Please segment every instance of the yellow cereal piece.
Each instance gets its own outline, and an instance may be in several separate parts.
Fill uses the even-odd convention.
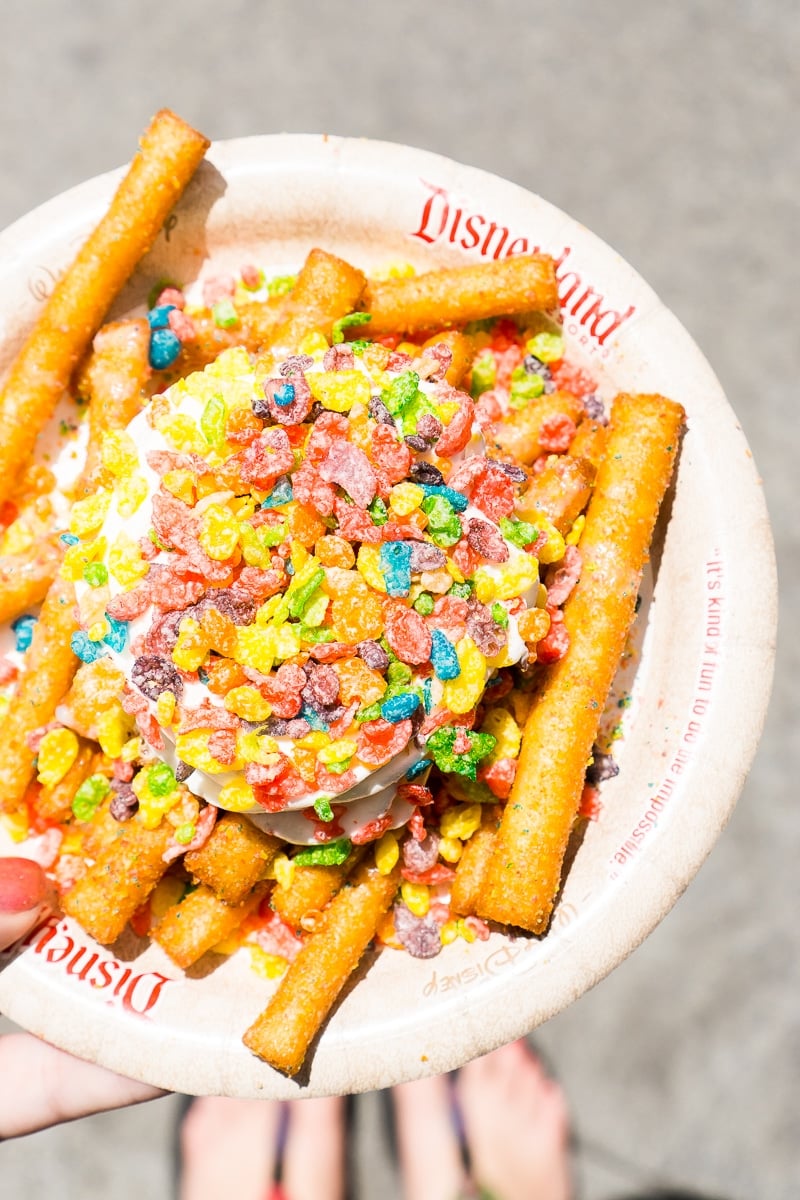
[[[370,343],[365,348],[362,357],[365,364],[370,373],[374,373],[378,374],[384,371],[389,360],[390,354],[389,348],[379,343]]]
[[[400,516],[408,515],[420,506],[425,495],[422,488],[412,482],[405,482],[394,485],[391,490],[389,505],[393,512]]]
[[[229,501],[230,509],[240,521],[248,521],[253,515],[256,509],[256,501],[252,495],[247,496],[235,497]]]
[[[464,576],[452,558],[448,556],[446,560],[445,568],[453,581],[457,583],[464,583]]]
[[[295,573],[292,579],[292,583],[289,590],[297,589],[297,580],[301,572],[308,562],[310,557],[309,552],[301,542],[295,540],[291,543],[290,550],[290,561]],[[314,566],[303,580],[305,583],[319,564],[315,561]]]
[[[418,917],[424,917],[428,912],[430,905],[430,892],[427,885],[403,881],[401,888],[401,898],[411,912]]]
[[[174,718],[176,705],[176,699],[174,693],[170,691],[165,691],[160,694],[156,703],[156,719],[161,727],[169,727],[172,723]]]
[[[156,428],[175,450],[186,452],[208,453],[208,446],[196,422],[188,414],[177,413],[156,420]]]
[[[110,625],[104,616],[100,620],[96,621],[88,627],[87,632],[89,639],[94,642],[100,642],[106,637],[110,630]]]
[[[112,493],[105,489],[100,488],[97,492],[83,499],[74,502],[70,513],[69,530],[73,535],[84,537],[91,534],[101,526],[111,505]]]
[[[239,524],[226,506],[211,503],[205,511],[202,518],[199,541],[204,551],[215,561],[222,561],[231,557],[239,544]]]
[[[338,764],[348,760],[356,753],[357,745],[355,739],[341,738],[332,742],[318,751],[318,760],[325,765]]]
[[[538,608],[545,608],[548,600],[548,595],[546,586],[540,583],[537,590],[535,606]]]
[[[104,754],[111,758],[116,758],[121,756],[130,732],[131,719],[124,711],[119,701],[115,701],[98,713],[95,722],[97,737]],[[171,695],[170,692],[163,695]]]
[[[108,552],[108,570],[114,580],[127,590],[131,588],[149,572],[149,565],[142,555],[138,544],[126,532],[120,532]]]
[[[378,592],[386,593],[387,589],[383,575],[380,569],[380,547],[362,542],[356,561],[356,568],[368,585]]]
[[[438,848],[439,854],[447,863],[455,863],[459,861],[463,851],[463,843],[456,838],[441,837]]]
[[[244,347],[232,347],[222,351],[212,363],[207,366],[203,372],[197,372],[189,377],[189,383],[197,377],[206,378],[223,379],[232,385],[238,382],[237,377],[241,376],[246,377],[241,381],[246,384],[252,377],[253,372],[248,353]],[[220,390],[216,384],[208,395],[203,395],[202,399],[208,399]],[[229,399],[230,386],[225,392],[225,401]]]
[[[449,945],[457,939],[459,935],[459,920],[451,920],[442,925],[440,932],[441,941],[443,946]]]
[[[280,594],[276,594],[271,597],[263,604],[258,609],[256,615],[256,625],[263,628],[270,624],[284,600],[284,596]],[[288,604],[287,607],[287,616],[288,614]]]
[[[152,917],[156,920],[162,919],[168,909],[179,902],[185,892],[185,884],[183,880],[171,875],[167,875],[160,880],[150,897],[150,909]]]
[[[460,404],[456,402],[449,402],[445,401],[437,404],[437,414],[439,418],[445,425],[449,425],[453,418],[460,409]]]
[[[101,459],[104,467],[116,478],[121,478],[133,472],[139,465],[138,453],[133,439],[127,432],[113,430],[103,433],[101,441]]]
[[[455,714],[467,713],[478,703],[485,689],[487,660],[470,637],[466,636],[456,644],[456,652],[461,670],[459,676],[443,683],[441,704]]]
[[[413,358],[421,356],[421,348],[417,344],[409,342],[400,342],[397,347],[397,352],[406,354]]]
[[[12,840],[16,843],[24,842],[28,837],[30,830],[29,818],[26,809],[21,809],[14,812],[0,813],[0,825],[5,829]]]
[[[311,731],[310,733],[297,740],[297,745],[304,749],[318,750],[329,744],[331,740],[328,734],[323,731]]]
[[[521,553],[512,557],[505,563],[494,568],[479,567],[474,576],[476,598],[483,603],[490,603],[496,600],[512,599],[522,595],[530,588],[539,583],[538,560],[530,555]]]
[[[269,873],[283,889],[288,889],[292,885],[295,873],[295,866],[292,860],[284,853],[279,853],[275,857],[271,865]]]
[[[327,409],[341,413],[349,412],[355,403],[359,403],[368,406],[371,394],[369,379],[358,370],[330,372],[310,372],[306,377],[313,397]]]
[[[256,974],[263,978],[271,980],[279,978],[285,973],[289,965],[287,960],[277,955],[266,952],[260,945],[248,943],[251,967]]]
[[[537,512],[536,523],[540,530],[540,534],[545,533],[548,540],[537,551],[540,561],[545,564],[549,564],[560,561],[564,555],[566,544],[564,538],[555,526],[545,517]]]
[[[189,505],[194,504],[195,494],[195,479],[193,474],[186,470],[173,470],[165,473],[162,478],[163,487],[177,498]]]
[[[269,568],[274,549],[264,545],[260,539],[257,531],[248,521],[239,521],[238,526],[238,536],[241,544],[242,556],[248,565],[264,569]]]
[[[578,545],[585,523],[585,516],[582,514],[577,517],[572,526],[565,539],[566,545]]]
[[[301,644],[300,629],[298,625],[282,624],[273,626],[267,631],[273,634],[274,653],[276,661],[283,661],[299,653]]]
[[[146,767],[134,777],[131,786],[139,801],[139,806],[137,818],[148,829],[155,829],[170,810],[182,801],[182,792],[177,788],[164,796],[155,796],[148,785],[148,771]]]
[[[0,551],[4,555],[20,554],[24,553],[34,545],[36,538],[33,531],[25,520],[20,518],[8,526],[0,544]]]
[[[400,853],[398,838],[396,832],[388,829],[375,844],[375,863],[378,870],[382,875],[389,875],[398,861]]]
[[[79,750],[79,742],[75,732],[64,727],[48,731],[43,737],[39,747],[37,762],[37,780],[45,787],[52,787],[65,776],[76,760]]]
[[[220,790],[219,799],[220,806],[229,811],[244,813],[257,807],[254,793],[252,787],[242,778],[229,782]]]
[[[121,517],[128,518],[136,512],[148,494],[148,484],[144,476],[137,471],[121,480],[115,492],[117,511]]]
[[[472,836],[481,825],[482,807],[479,803],[452,806],[444,811],[440,819],[440,830],[443,838],[456,838],[463,842]]]
[[[245,762],[254,762],[264,765],[271,765],[278,761],[277,756],[279,749],[278,743],[274,738],[264,735],[259,735],[253,731],[240,731],[237,735],[237,754]]]
[[[208,746],[210,734],[208,730],[199,729],[180,734],[176,737],[176,753],[179,759],[200,770],[213,774],[221,774],[243,770],[244,763],[237,755],[231,764],[223,764],[213,757]]]
[[[329,343],[323,335],[315,330],[303,336],[298,347],[299,354],[306,354],[312,356],[323,356],[329,347]]]
[[[480,731],[490,733],[497,739],[495,747],[487,759],[486,763],[492,763],[503,758],[516,758],[520,751],[522,736],[522,730],[512,715],[506,708],[490,708],[487,712]]]
[[[172,652],[172,659],[176,666],[183,670],[190,671],[197,670],[203,662],[210,649],[210,640],[200,625],[194,618],[184,617],[180,625],[178,638]]]
[[[224,707],[243,719],[249,721],[264,721],[270,716],[272,709],[270,704],[266,701],[256,687],[246,685],[231,689],[227,694],[224,701]]]
[[[123,746],[120,755],[121,760],[129,763],[135,761],[140,757],[142,749],[141,738],[136,735],[127,741]]]

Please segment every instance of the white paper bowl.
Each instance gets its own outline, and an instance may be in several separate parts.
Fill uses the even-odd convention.
[[[655,587],[623,741],[617,744],[621,774],[602,788],[603,812],[588,828],[546,937],[452,943],[433,961],[387,951],[365,962],[316,1043],[300,1081],[289,1081],[253,1057],[239,1041],[273,987],[253,975],[243,954],[185,978],[160,949],[125,937],[112,949],[99,947],[70,920],[53,919],[23,952],[0,958],[0,1007],[13,1020],[70,1052],[175,1091],[284,1098],[366,1090],[450,1068],[525,1033],[576,999],[628,955],[670,909],[715,843],[742,787],[764,720],[772,674],[776,600],[772,544],[764,500],[749,449],[716,379],[695,343],[642,279],[607,245],[547,202],[507,181],[419,150],[383,143],[316,136],[278,135],[218,143],[114,310],[119,313],[141,304],[155,280],[168,276],[183,282],[252,262],[278,272],[296,268],[312,246],[319,245],[367,268],[408,260],[421,269],[538,248],[557,257],[569,351],[602,378],[604,391],[659,391],[683,403],[689,419],[674,491],[654,551]],[[6,366],[57,275],[106,206],[121,173],[113,172],[74,188],[20,220],[0,237],[2,365]],[[6,839],[0,853],[20,852]]]

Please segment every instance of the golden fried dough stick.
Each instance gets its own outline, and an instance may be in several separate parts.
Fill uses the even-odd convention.
[[[575,435],[569,447],[568,454],[573,457],[581,457],[587,459],[597,468],[604,452],[607,438],[607,427],[587,417],[579,422]]]
[[[291,928],[298,930],[303,927],[303,920],[310,914],[321,912],[341,888],[345,880],[363,856],[363,849],[355,847],[343,864],[336,866],[295,865],[291,883],[287,888],[277,883],[271,897],[272,907]]]
[[[565,416],[576,422],[584,411],[582,402],[569,392],[557,391],[531,400],[526,407],[513,412],[502,421],[497,423],[484,435],[488,446],[499,450],[517,464],[530,465],[543,453],[547,452],[541,441],[547,423]]]
[[[634,613],[638,590],[659,507],[671,477],[684,417],[682,406],[657,395],[619,396],[613,406],[606,457],[601,463],[580,544],[583,566],[581,577],[564,608],[564,620],[570,635],[570,650],[550,670],[525,724],[519,766],[479,897],[477,915],[540,933],[547,927],[559,885],[564,855],[580,802],[586,766]]]
[[[124,430],[141,409],[145,397],[143,390],[150,376],[149,353],[150,329],[146,318],[133,318],[110,323],[102,327],[94,338],[92,351],[79,371],[76,383],[77,394],[89,400],[89,439],[86,462],[80,477],[74,487],[74,498],[81,498],[95,491],[102,481],[103,469],[101,455],[103,433]]]
[[[283,844],[280,840],[265,833],[245,817],[232,813],[227,813],[218,819],[208,839],[201,848],[187,853],[183,859],[185,867],[195,879],[211,888],[217,897],[229,905],[240,904],[259,881]]]
[[[517,506],[517,516],[535,524],[540,515],[544,516],[563,534],[567,533],[588,502],[590,497],[596,473],[595,468],[588,459],[566,456],[557,456],[546,464],[540,473],[533,475]]]
[[[155,830],[149,830],[135,818],[120,826],[121,832],[115,840],[101,849],[96,861],[62,898],[62,905],[66,914],[72,917],[97,941],[105,945],[113,943],[122,933],[128,921],[148,897],[168,868],[162,858],[174,829],[164,820]]]
[[[369,282],[363,302],[365,310],[373,316],[366,330],[371,337],[403,331],[408,333],[452,326],[490,317],[553,309],[559,304],[553,259],[542,255],[519,255],[497,262],[489,262],[429,272],[421,275]]]
[[[71,650],[70,640],[77,627],[74,611],[75,599],[72,585],[57,577],[49,589],[36,624],[24,668],[3,723],[3,736],[0,742],[0,810],[13,811],[21,801],[34,772],[34,754],[27,744],[28,735],[51,720],[57,706],[69,687],[78,665],[78,659]]]
[[[46,540],[38,542],[27,552],[0,557],[0,622],[12,621],[43,600],[58,569],[62,552],[55,541]]]
[[[399,866],[388,875],[382,875],[367,861],[357,868],[350,885],[339,891],[322,915],[320,922],[291,965],[267,1007],[246,1032],[243,1041],[251,1051],[278,1070],[292,1076],[300,1069],[310,1044],[376,931],[379,920],[388,911],[399,885]]]
[[[464,916],[473,915],[476,911],[478,897],[493,848],[503,809],[496,805],[486,805],[481,814],[481,825],[465,844],[461,857],[458,862],[451,890],[451,906],[454,912]]]
[[[358,308],[366,282],[365,276],[358,270],[342,260],[320,249],[312,249],[298,275],[293,289],[286,297],[281,320],[268,340],[278,353],[286,348],[295,348],[305,334],[317,331],[330,340],[333,323]]]
[[[141,139],[141,148],[119,186],[106,213],[57,284],[13,364],[0,401],[0,426],[4,430],[0,446],[0,502],[8,497],[17,476],[33,450],[39,432],[51,416],[57,402],[110,305],[144,254],[152,245],[165,220],[200,163],[210,142],[166,109],[158,113]]]
[[[203,884],[168,909],[161,921],[151,932],[151,937],[158,942],[176,965],[185,969],[199,960],[202,955],[236,931],[242,923],[257,907],[267,890],[267,885],[261,884],[256,886],[243,902],[237,905],[227,905]]]

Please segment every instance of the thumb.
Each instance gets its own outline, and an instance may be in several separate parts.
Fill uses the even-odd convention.
[[[35,923],[47,895],[47,879],[41,867],[37,863],[24,858],[14,857],[0,858],[0,950],[10,945],[25,934]]]

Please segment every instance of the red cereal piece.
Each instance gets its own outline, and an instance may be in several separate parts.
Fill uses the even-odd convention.
[[[317,419],[314,424],[306,447],[305,460],[313,466],[318,465],[325,457],[335,437],[346,438],[349,427],[348,419],[341,414],[325,411]]]
[[[18,668],[5,657],[0,660],[0,686],[5,686],[15,681],[18,674]]]
[[[159,295],[154,306],[158,307],[170,304],[175,306],[179,310],[184,310],[186,303],[184,292],[175,287],[170,286],[163,289]]]
[[[495,525],[477,518],[469,518],[466,524],[466,539],[469,545],[479,556],[488,561],[497,563],[507,561],[509,557],[509,551],[505,541]],[[464,572],[464,568],[458,563],[460,569],[466,574],[471,576],[472,572]]]
[[[567,414],[561,413],[546,419],[542,424],[539,435],[539,441],[543,450],[549,453],[566,453],[576,433],[576,424]]]
[[[599,819],[603,806],[600,796],[599,789],[589,784],[585,784],[583,789],[578,813],[579,817],[589,820],[596,821]]]
[[[323,843],[345,835],[344,831],[339,822],[339,818],[346,812],[346,805],[345,804],[331,805],[333,819],[329,821],[323,821],[317,814],[314,808],[307,808],[302,810],[302,816],[316,827],[314,835],[316,840]]]
[[[424,807],[433,803],[433,795],[430,789],[425,785],[410,783],[402,783],[397,790],[397,798],[420,807]]]
[[[124,711],[135,717],[137,726],[141,735],[150,747],[157,751],[163,750],[164,744],[160,728],[154,716],[150,713],[148,701],[143,695],[126,684],[121,701]]]
[[[190,342],[196,339],[197,335],[196,327],[194,321],[185,313],[176,307],[171,310],[168,315],[168,323],[169,327],[176,335],[182,343]]]
[[[209,736],[208,747],[209,752],[216,760],[224,765],[229,765],[233,763],[236,757],[236,734],[229,730],[217,730]]]
[[[479,769],[478,780],[485,783],[496,797],[500,799],[508,799],[517,769],[517,760],[506,758],[498,760],[489,767]]]
[[[424,871],[414,871],[407,867],[401,868],[401,877],[408,882],[429,885],[447,883],[453,880],[455,876],[455,869],[442,863],[438,863]]]
[[[429,661],[432,647],[431,633],[423,617],[414,610],[396,601],[387,601],[384,605],[385,634],[391,648],[401,661],[411,665],[418,665]]]
[[[181,705],[178,710],[180,719],[178,729],[180,733],[201,729],[212,731],[225,731],[236,732],[242,728],[242,722],[236,715],[204,698],[200,704],[193,708],[187,708]]]
[[[475,406],[475,417],[482,430],[485,432],[504,416],[501,402],[494,390],[490,390],[482,393]]]
[[[369,822],[361,829],[351,834],[351,841],[353,845],[363,845],[378,839],[391,827],[393,818],[390,812],[388,812],[382,816],[375,818]]]
[[[354,702],[347,707],[341,717],[330,725],[329,732],[332,739],[343,737],[347,732],[359,707],[358,702]]]
[[[188,471],[199,476],[208,473],[208,465],[201,455],[193,453],[186,453],[162,449],[147,451],[146,458],[148,466],[158,474],[162,476],[168,472],[179,470]]]
[[[294,456],[286,432],[282,429],[273,427],[265,430],[242,452],[236,456],[240,463],[239,470],[242,479],[260,489],[265,490],[271,487],[279,477],[294,467]]]
[[[306,674],[298,664],[283,663],[273,676],[258,675],[258,687],[262,695],[271,705],[274,716],[284,719],[291,719],[298,714],[302,706],[302,694],[307,682]]]
[[[371,502],[375,495],[377,481],[372,466],[363,450],[343,438],[334,438],[327,454],[318,467],[319,475],[328,483],[337,484],[342,487],[357,505],[364,508]]]
[[[310,507],[321,516],[326,517],[333,514],[336,498],[335,489],[331,483],[325,481],[311,464],[307,460],[292,474],[292,484],[294,497],[300,504]]]
[[[472,503],[496,523],[502,518],[514,514],[515,495],[513,482],[501,471],[496,469],[487,469],[475,483],[472,493]]]
[[[470,611],[466,600],[460,597],[446,595],[438,598],[435,602],[433,611],[428,620],[429,624],[447,634],[454,643],[458,642],[466,633],[466,622]]]
[[[552,609],[548,606],[547,610],[551,617],[551,624],[547,634],[536,645],[536,655],[537,661],[546,664],[554,663],[564,657],[569,647],[570,639],[568,631],[563,621],[563,614],[560,609]]]
[[[409,820],[408,826],[411,837],[420,842],[424,840],[427,834],[423,813],[416,809]]]
[[[322,791],[337,794],[345,791],[354,786],[358,781],[356,772],[352,769],[347,770],[340,774],[336,774],[327,770],[323,764],[317,762],[315,769],[315,780],[317,788]]]
[[[449,457],[466,446],[471,436],[475,412],[475,407],[471,398],[465,393],[453,387],[445,381],[436,384],[434,395],[438,402],[457,402],[460,407],[443,431],[436,445],[436,452],[439,457]]]
[[[392,428],[384,424],[376,424],[371,433],[371,447],[373,460],[382,471],[390,484],[399,483],[407,477],[411,466],[412,456],[410,448],[402,441],[398,440]]]
[[[192,572],[209,582],[221,582],[227,580],[231,572],[232,560],[218,561],[210,558],[199,544],[200,518],[195,515],[191,507],[169,493],[162,492],[154,495],[152,503],[152,521],[157,536],[162,543],[173,548],[177,555],[185,556],[183,563],[178,559],[170,564],[174,572],[183,574]],[[162,607],[176,607],[175,603],[165,602]]]
[[[322,643],[312,646],[310,653],[311,657],[322,663],[328,663],[343,658],[350,658],[358,652],[355,645],[343,642],[331,642],[329,643]]]
[[[254,567],[245,567],[240,572],[235,585],[235,589],[244,592],[255,600],[260,603],[279,592],[286,586],[288,579],[285,571],[274,568],[264,570]]]
[[[577,397],[592,394],[597,390],[597,383],[590,374],[579,367],[570,364],[563,358],[561,361],[550,366],[552,380],[557,390],[567,391]]]
[[[252,786],[256,802],[268,812],[276,812],[283,811],[291,800],[299,798],[307,792],[307,786],[286,755],[278,754],[276,763],[269,765],[249,763],[245,766],[245,778]]]
[[[448,480],[448,486],[469,496],[475,483],[484,475],[487,465],[484,456],[470,455],[455,466]]]
[[[263,281],[263,276],[261,271],[255,266],[251,264],[246,264],[240,268],[240,275],[242,282],[247,289],[254,290],[259,289]]]
[[[221,300],[235,297],[236,283],[233,276],[221,275],[211,277],[204,281],[202,290],[203,302],[206,307],[212,307]]]
[[[269,896],[262,901],[257,912],[246,919],[242,926],[248,940],[255,942],[268,953],[282,957],[291,962],[297,955],[303,944],[303,940],[282,919],[270,906]]]
[[[384,540],[382,530],[387,528],[374,525],[367,511],[355,505],[348,504],[341,498],[336,498],[334,509],[338,524],[338,535],[351,542],[366,542],[372,544],[377,544]]]
[[[150,602],[156,607],[167,610],[182,609],[198,602],[205,593],[206,584],[200,579],[182,577],[176,569],[158,564],[153,564],[142,586],[146,586]]]
[[[405,748],[412,734],[412,722],[407,719],[394,724],[382,719],[377,719],[362,724],[357,736],[357,756],[362,763],[369,766],[381,766]]]
[[[465,578],[470,578],[475,572],[480,563],[480,556],[466,538],[462,538],[451,551],[451,557]]]
[[[293,426],[299,425],[307,418],[313,403],[313,398],[308,384],[303,373],[293,373],[289,379],[282,377],[273,377],[264,382],[264,392],[270,415],[279,425]],[[294,390],[294,400],[287,405],[279,405],[275,399],[275,394],[278,389],[283,389],[290,385]]]

